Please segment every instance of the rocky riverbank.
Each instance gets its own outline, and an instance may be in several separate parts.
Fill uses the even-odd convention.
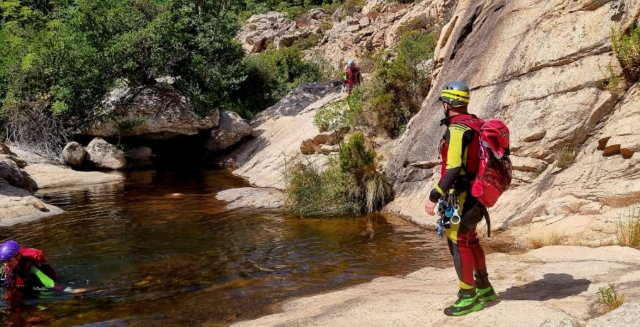
[[[0,158],[0,226],[7,226],[39,219],[64,212],[60,208],[47,204],[33,195],[35,191],[44,192],[54,189],[81,188],[96,184],[121,182],[124,178],[121,174],[108,174],[101,172],[86,172],[76,171],[19,148],[2,144]]]
[[[237,327],[260,326],[454,326],[496,327],[529,326],[586,326],[590,327],[619,326],[638,326],[640,322],[640,251],[628,248],[614,247],[591,248],[590,247],[548,247],[521,254],[509,254],[495,253],[488,256],[489,273],[500,300],[485,305],[484,310],[460,317],[447,317],[441,312],[456,299],[457,285],[454,268],[442,269],[426,268],[405,276],[379,278],[368,283],[338,291],[289,301],[282,306],[283,312],[251,321],[242,322],[232,325]],[[600,287],[606,287],[615,282],[619,294],[626,294],[627,302],[613,312],[605,313],[604,307],[596,303],[596,296]]]

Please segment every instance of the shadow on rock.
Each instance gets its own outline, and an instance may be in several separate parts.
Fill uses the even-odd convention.
[[[586,279],[574,279],[572,275],[563,273],[557,274],[553,273],[549,273],[544,275],[543,279],[519,286],[515,286],[511,287],[499,294],[499,300],[524,300],[543,301],[551,299],[563,299],[571,296],[575,296],[588,290],[591,281]]]

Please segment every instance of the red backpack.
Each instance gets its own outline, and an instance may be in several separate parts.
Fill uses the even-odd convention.
[[[481,144],[479,155],[480,159],[478,171],[475,179],[472,183],[471,191],[472,195],[478,199],[478,201],[486,207],[493,207],[502,193],[507,190],[510,185],[512,177],[512,165],[509,156],[509,129],[504,123],[498,120],[490,120],[483,123],[479,131]]]
[[[461,117],[455,122],[464,124],[478,133],[480,138],[479,157],[479,163],[475,178],[472,183],[471,188],[471,193],[480,203],[486,207],[493,207],[502,193],[507,190],[511,182],[512,176],[512,166],[509,156],[509,129],[504,123],[498,120],[483,121],[471,115],[474,118]]]

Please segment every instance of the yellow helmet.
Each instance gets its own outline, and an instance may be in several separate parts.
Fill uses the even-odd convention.
[[[465,84],[461,82],[455,81],[451,81],[446,84],[443,89],[439,98],[440,101],[448,103],[453,107],[460,107],[467,106],[469,102],[470,98],[469,88]]]

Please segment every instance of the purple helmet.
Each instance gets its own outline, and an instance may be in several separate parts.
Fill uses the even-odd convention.
[[[18,242],[11,240],[9,240],[0,245],[0,261],[7,261],[13,257],[18,253],[21,248]]]

